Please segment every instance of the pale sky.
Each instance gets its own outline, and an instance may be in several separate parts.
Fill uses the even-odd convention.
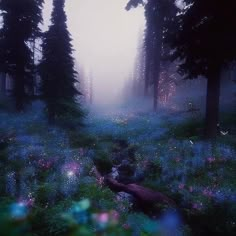
[[[113,102],[115,98],[120,92],[124,82],[132,72],[137,51],[139,35],[144,28],[145,23],[143,9],[142,7],[127,12],[125,9],[128,0],[66,0],[66,8],[68,20],[68,26],[72,35],[76,61],[83,67],[88,74],[93,74],[94,79],[95,101],[100,102],[108,101]],[[45,0],[45,24],[48,25],[51,11],[52,0]]]

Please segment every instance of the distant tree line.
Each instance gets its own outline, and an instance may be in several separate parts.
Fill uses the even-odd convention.
[[[208,81],[207,86],[205,124],[205,134],[207,138],[212,138],[217,137],[219,120],[219,105],[221,77],[222,70],[227,67],[230,68],[235,63],[236,57],[236,49],[235,45],[236,39],[236,0],[223,1],[207,0],[187,0],[183,1],[169,0],[130,0],[127,5],[126,9],[128,10],[141,4],[145,7],[146,25],[144,44],[145,52],[144,80],[145,82],[144,90],[146,95],[150,85],[153,85],[154,109],[156,111],[158,107],[158,94],[160,83],[160,76],[162,72],[162,64],[166,60],[177,63],[177,70],[184,79],[197,79],[201,76],[205,77]]]

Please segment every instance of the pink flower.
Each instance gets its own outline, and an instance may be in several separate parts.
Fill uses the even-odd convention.
[[[176,158],[175,159],[176,163],[179,163],[181,160],[182,159],[178,157]]]
[[[35,203],[35,199],[31,197],[27,199],[21,199],[19,200],[19,204],[29,207],[32,207],[34,204]]]
[[[98,215],[98,219],[99,223],[108,223],[109,219],[109,214],[107,213],[102,213]]]
[[[34,205],[35,201],[35,199],[34,198],[30,198],[27,202],[27,205],[32,207]]]
[[[79,148],[79,155],[82,156],[84,155],[84,149],[83,148]]]
[[[211,190],[207,189],[204,189],[203,191],[203,195],[207,197],[211,198],[213,194]]]
[[[201,206],[197,203],[193,203],[192,208],[196,210],[200,210],[201,208]]]
[[[180,183],[178,187],[180,188],[178,189],[184,189],[185,188],[185,184],[181,183],[181,185]]]
[[[66,163],[62,168],[62,172],[65,173],[74,173],[71,175],[80,175],[80,167],[81,169],[80,163],[74,162],[69,162],[71,163]]]
[[[217,160],[213,157],[209,157],[208,159],[207,157],[207,160],[210,164],[216,161]]]
[[[128,224],[123,224],[122,227],[127,230],[130,229],[130,225]]]
[[[191,185],[189,188],[189,192],[193,192],[193,187]]]
[[[38,164],[39,168],[48,169],[50,169],[52,167],[53,163],[50,161],[48,161],[44,159],[40,159],[38,162]]]
[[[113,210],[111,211],[110,212],[110,216],[111,224],[115,225],[118,224],[119,218],[119,213],[117,211]]]

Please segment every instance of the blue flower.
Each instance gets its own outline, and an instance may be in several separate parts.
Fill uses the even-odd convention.
[[[21,202],[19,203],[14,203],[10,205],[10,216],[15,219],[18,220],[22,220],[26,218],[28,214],[28,209],[26,205],[27,204],[25,204]]]

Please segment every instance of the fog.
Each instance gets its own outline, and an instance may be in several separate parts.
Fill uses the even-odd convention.
[[[139,41],[145,26],[144,8],[140,7],[128,11],[124,10],[128,0],[66,0],[66,10],[68,27],[73,40],[74,53],[76,68],[83,71],[83,79],[87,80],[93,79],[93,102],[96,104],[107,104],[111,105],[118,104],[124,100],[122,92],[127,80],[131,81],[139,45]],[[186,108],[186,104],[192,102],[203,111],[205,110],[206,88],[206,79],[194,81],[189,81],[177,86],[175,93],[170,101],[170,107],[174,106],[180,109]],[[228,79],[222,81],[221,102],[222,106],[226,106],[232,102],[232,96],[235,90],[235,84]],[[44,21],[43,30],[47,30],[47,28],[50,23],[50,16],[52,9],[52,0],[46,0],[44,11]],[[152,98],[143,106],[151,110],[152,108]],[[183,0],[177,0],[176,3],[179,8],[184,8]],[[135,101],[134,103],[140,106],[139,102]],[[224,75],[223,77],[229,77]]]
[[[139,35],[143,31],[145,23],[144,13],[142,7],[127,12],[125,9],[128,0],[66,0],[66,9],[68,20],[68,25],[73,41],[73,45],[75,50],[74,55],[77,67],[83,69],[88,78],[92,75],[94,83],[94,103],[117,103],[121,98],[121,92],[125,81],[132,74],[137,51]],[[46,30],[48,25],[52,8],[52,0],[46,0],[44,12],[44,24],[43,29]]]

